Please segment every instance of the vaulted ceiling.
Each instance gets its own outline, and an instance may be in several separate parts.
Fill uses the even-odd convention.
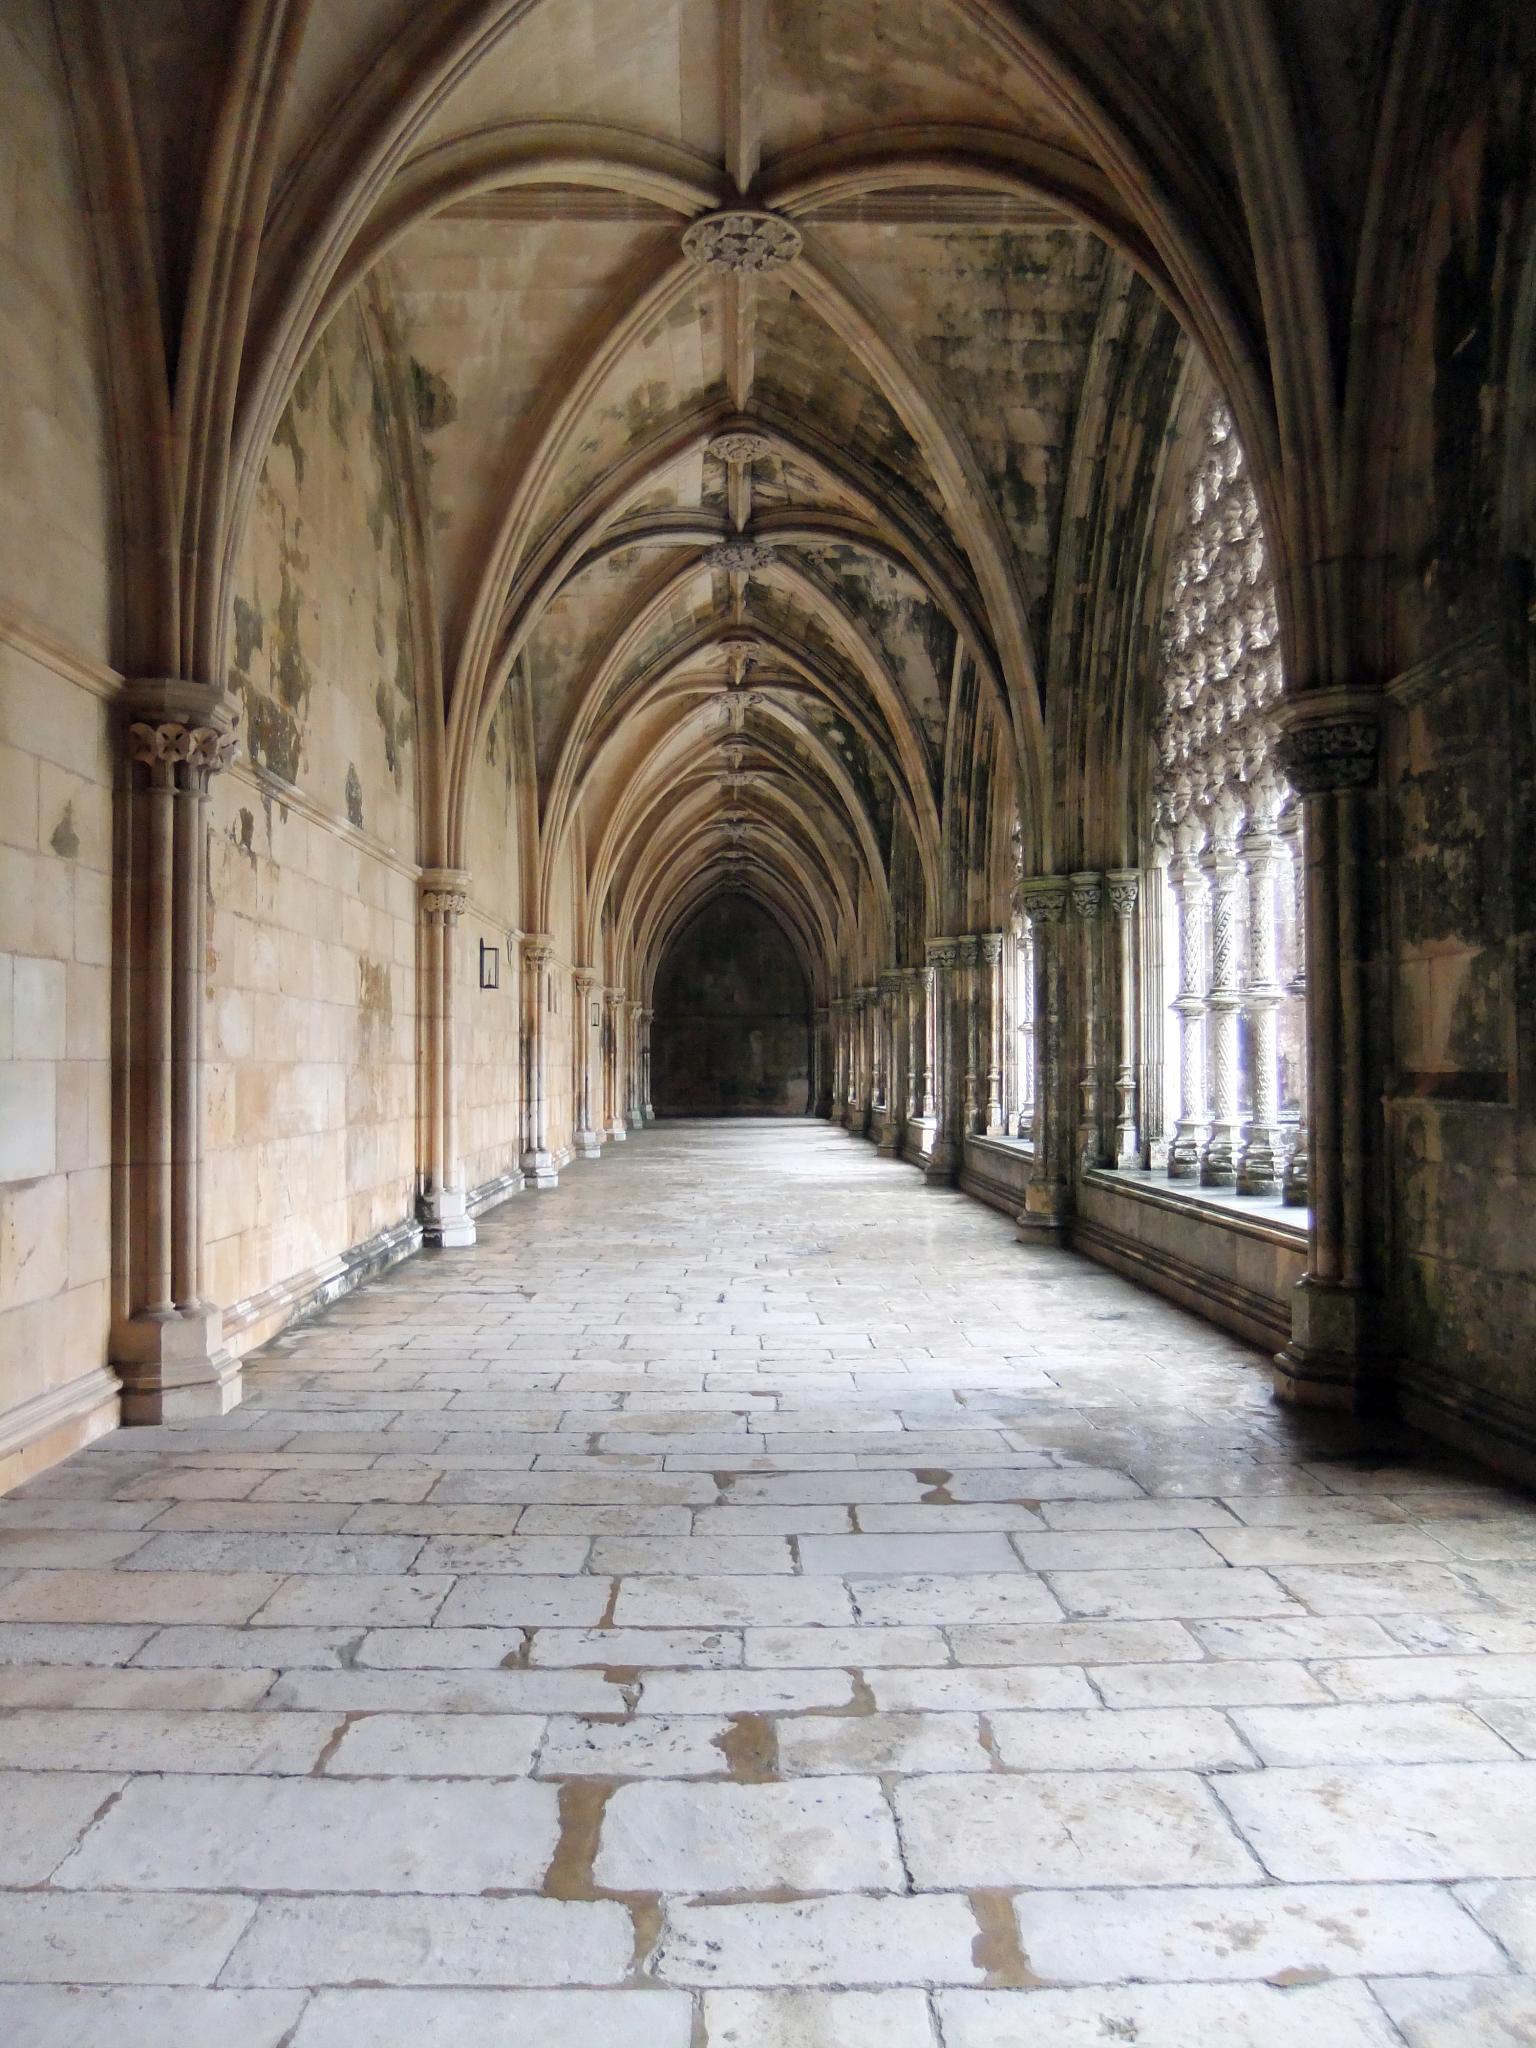
[[[892,869],[905,862],[935,932],[950,912],[945,820],[962,748],[992,747],[1027,840],[1045,832],[1043,766],[1060,618],[1082,599],[1082,561],[1060,568],[1075,465],[1102,446],[1115,352],[1160,319],[1166,355],[1192,346],[1236,408],[1264,491],[1277,427],[1261,361],[1261,296],[1220,102],[1268,61],[1180,0],[469,0],[425,8],[397,0],[280,0],[246,11],[246,67],[279,111],[239,372],[228,495],[238,523],[297,372],[342,302],[365,287],[392,342],[420,431],[419,522],[444,725],[440,859],[463,860],[472,766],[507,689],[519,693],[537,815],[529,834],[526,923],[544,926],[560,864],[579,847],[592,906],[648,946],[700,892],[730,879],[794,909],[808,946],[828,947],[859,905],[890,924]],[[173,0],[151,0],[129,65],[197,89],[199,25]]]

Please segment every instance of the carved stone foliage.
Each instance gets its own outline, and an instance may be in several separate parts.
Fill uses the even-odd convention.
[[[770,451],[772,444],[767,434],[751,429],[731,429],[713,436],[708,444],[708,453],[717,459],[732,463],[753,461],[764,458]]]
[[[771,566],[775,558],[773,549],[767,542],[745,539],[736,539],[719,543],[710,549],[704,557],[705,563],[711,569],[744,573],[762,570]]]
[[[704,216],[690,224],[681,237],[685,254],[702,267],[737,273],[758,273],[786,268],[798,258],[804,241],[800,231],[787,217],[756,209],[732,209]]]
[[[1283,685],[1274,586],[1256,499],[1230,413],[1218,403],[1209,414],[1205,449],[1191,481],[1184,542],[1175,562],[1161,639],[1161,700],[1154,730],[1155,829],[1166,841],[1189,811],[1206,812],[1225,791],[1250,785],[1278,767],[1279,709]]]

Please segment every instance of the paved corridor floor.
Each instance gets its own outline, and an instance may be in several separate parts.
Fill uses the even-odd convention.
[[[252,1360],[246,1405],[221,1423],[118,1433],[0,1502],[0,1977],[0,2039],[19,2048],[1155,2048],[1467,2048],[1536,2042],[1536,1513],[1529,1502],[1407,1435],[1277,1409],[1259,1356],[1071,1254],[1019,1247],[1008,1222],[821,1125],[669,1125],[486,1218],[479,1248],[413,1260]]]

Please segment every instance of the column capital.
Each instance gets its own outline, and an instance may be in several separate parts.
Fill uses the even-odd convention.
[[[440,920],[448,924],[455,923],[466,907],[470,877],[467,871],[447,868],[428,868],[422,870],[418,878],[418,888],[422,911],[429,921]]]
[[[1376,777],[1382,699],[1374,688],[1338,687],[1306,691],[1284,702],[1276,713],[1281,730],[1278,752],[1279,764],[1292,786],[1303,799],[1370,785]]]
[[[885,970],[879,975],[878,986],[881,994],[894,996],[900,989],[904,978],[902,970]]]
[[[605,1005],[611,1008],[617,1008],[621,1006],[625,997],[624,988],[620,985],[610,985],[604,987],[603,994]]]
[[[1113,915],[1120,920],[1129,919],[1137,907],[1140,887],[1140,872],[1136,869],[1119,869],[1107,871],[1104,877],[1107,898]]]
[[[1026,912],[1036,924],[1053,925],[1065,923],[1069,894],[1069,882],[1067,877],[1047,876],[1025,878],[1019,886]]]
[[[553,957],[553,941],[551,935],[543,933],[524,933],[519,942],[524,965],[531,970],[539,971],[547,967]]]
[[[1001,931],[983,933],[979,935],[980,958],[983,963],[990,966],[998,964],[1002,959],[1004,943],[1004,935]]]
[[[590,967],[577,967],[572,970],[574,987],[577,993],[584,997],[589,996],[598,984],[599,978],[597,971]]]
[[[1097,871],[1078,871],[1068,877],[1071,914],[1078,922],[1095,922],[1100,918],[1103,901],[1103,876]]]
[[[970,933],[958,936],[955,942],[957,964],[963,967],[973,967],[977,964],[980,953],[980,938],[978,934]]]
[[[928,939],[925,943],[926,960],[928,968],[949,968],[955,964],[958,954],[958,941],[953,937],[941,936]]]
[[[179,679],[137,679],[127,684],[121,699],[122,714],[121,743],[130,762],[182,776],[185,787],[204,789],[210,777],[230,765],[237,748],[240,711],[231,698],[217,687]]]

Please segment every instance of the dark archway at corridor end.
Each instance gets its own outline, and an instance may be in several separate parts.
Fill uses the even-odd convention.
[[[809,1113],[811,1008],[808,981],[794,948],[779,925],[751,896],[730,892],[712,900],[691,919],[674,940],[657,974],[654,997],[652,1098],[658,1116],[799,1116]]]

